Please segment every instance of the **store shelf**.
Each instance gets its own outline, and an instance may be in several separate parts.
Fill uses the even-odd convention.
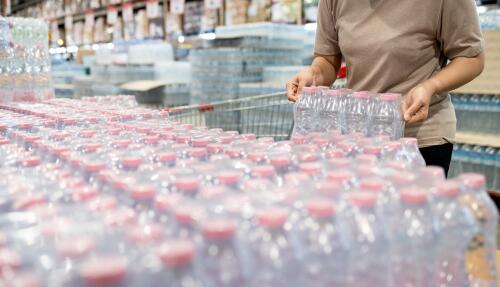
[[[43,0],[29,0],[27,1],[20,1],[21,3],[16,5],[12,5],[11,12],[11,14],[13,14],[17,12],[32,6],[39,4],[43,2]]]
[[[486,134],[466,132],[457,132],[456,134],[455,141],[458,143],[474,145],[489,146],[497,148],[500,148],[500,134]]]
[[[94,18],[106,16],[107,12],[107,7],[100,7],[102,8],[93,9]],[[72,15],[73,21],[74,22],[80,21],[84,21],[85,17],[85,12],[80,12]],[[133,4],[133,8],[134,10],[143,9],[146,7],[146,3],[142,1]],[[64,16],[62,16],[57,18],[58,25],[64,25]],[[116,5],[117,11],[119,13],[121,13],[122,9],[122,5]],[[163,0],[159,0],[159,5],[163,5],[164,1]]]

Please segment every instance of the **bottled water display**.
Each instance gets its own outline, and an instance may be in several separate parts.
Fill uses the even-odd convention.
[[[500,97],[494,95],[468,94],[457,94],[452,96],[452,101],[456,111],[457,123],[457,130],[466,131],[488,133],[500,133],[500,129],[498,123],[500,120]]]
[[[449,173],[454,176],[463,173],[473,172],[473,171],[481,173],[486,176],[488,190],[500,190],[500,148],[489,147],[476,145],[462,144],[455,144],[453,148],[453,155]]]
[[[326,132],[334,130],[340,130],[344,134],[362,134],[366,136],[388,136],[393,140],[397,140],[403,135],[404,125],[400,109],[401,95],[387,93],[383,94],[379,94],[367,92],[355,92],[343,89],[339,90],[331,89],[327,87],[304,87],[302,93],[299,98],[294,107],[294,117],[295,125],[293,135],[306,135],[313,132]]]
[[[425,166],[414,139],[391,140],[389,135],[366,136],[360,133],[345,135],[335,125],[328,131],[293,136],[289,141],[276,142],[269,138],[176,122],[167,112],[140,108],[129,98],[120,96],[80,100],[54,99],[33,103],[20,102],[0,105],[0,286],[209,286],[497,286],[495,256],[497,212],[486,192],[484,176],[466,173],[448,182],[439,168]],[[338,113],[320,114],[334,123]],[[329,91],[328,97],[341,98],[338,91]],[[473,264],[465,258],[476,258]]]
[[[496,30],[500,29],[500,12],[498,9],[494,9],[489,11],[479,13],[479,17],[480,25],[482,30]]]
[[[48,50],[48,26],[44,21],[36,19],[26,18],[5,18],[0,16],[0,102],[6,103],[14,101],[33,101],[53,98],[54,94],[51,83],[50,68],[51,70],[50,60]]]

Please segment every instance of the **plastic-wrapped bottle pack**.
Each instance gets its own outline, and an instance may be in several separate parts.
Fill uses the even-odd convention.
[[[355,134],[359,133],[368,136],[388,136],[394,140],[401,138],[404,130],[404,122],[402,118],[400,106],[401,98],[401,94],[379,94],[367,92],[355,92],[343,89],[339,90],[331,89],[327,87],[304,87],[303,91],[294,107],[294,117],[295,127],[293,133],[295,135],[306,135],[315,132],[326,132],[334,130],[340,130],[344,134]]]
[[[172,120],[166,111],[156,111],[139,107],[124,96],[77,100],[58,99],[35,103],[14,103],[0,105],[0,245],[0,285],[15,286],[249,286],[496,286],[496,225],[498,214],[486,192],[484,176],[477,174],[464,174],[452,180],[445,180],[443,170],[425,166],[414,139],[391,140],[389,135],[366,136],[360,133],[346,135],[334,127],[327,132],[293,136],[290,141],[275,142],[272,138],[258,138],[254,135],[195,126]],[[337,113],[320,115],[333,120]]]
[[[7,103],[14,101],[36,101],[53,98],[54,92],[52,87],[50,70],[51,66],[48,48],[48,27],[46,23],[41,20],[30,18],[0,17],[0,102]]]

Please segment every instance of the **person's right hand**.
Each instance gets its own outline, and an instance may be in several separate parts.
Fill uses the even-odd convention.
[[[286,87],[287,89],[287,96],[289,101],[296,102],[298,96],[301,92],[303,87],[306,86],[316,85],[315,77],[312,68],[309,67],[304,69],[295,76],[288,82]]]

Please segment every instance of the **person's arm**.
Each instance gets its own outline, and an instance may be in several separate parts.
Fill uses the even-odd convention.
[[[484,66],[483,42],[475,1],[469,0],[442,0],[440,20],[437,26],[437,30],[436,39],[443,55],[451,61],[448,65],[430,79],[413,88],[406,96],[402,106],[406,122],[411,124],[417,122],[427,119],[432,95],[445,92],[451,91],[469,82],[479,75],[482,71]]]
[[[287,83],[287,96],[290,101],[294,102],[298,99],[298,95],[304,86],[329,86],[335,82],[341,64],[342,56],[340,55],[329,56],[316,54],[313,62],[311,66],[301,71]]]
[[[422,121],[427,119],[431,99],[434,94],[451,91],[469,82],[478,76],[483,71],[485,60],[483,52],[475,57],[458,57],[453,59],[445,68],[428,80],[413,88],[406,96],[402,106],[405,121],[409,124]]]

